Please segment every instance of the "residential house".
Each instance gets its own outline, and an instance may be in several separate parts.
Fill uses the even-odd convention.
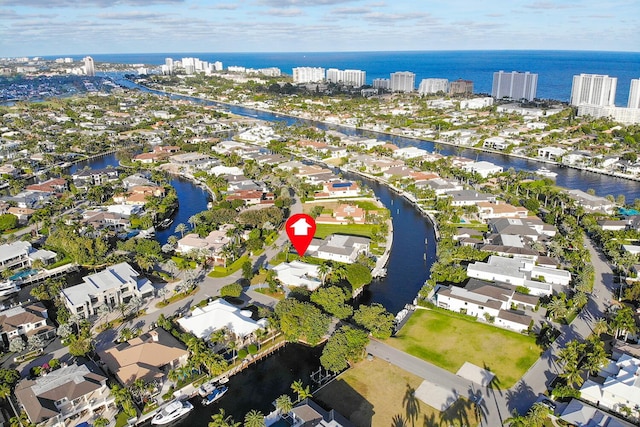
[[[598,382],[588,379],[583,385],[580,390],[581,398],[590,402],[596,403],[600,406],[622,414],[625,408],[629,408],[635,417],[640,416],[640,359],[631,356],[627,354],[622,354],[617,361],[611,363],[601,371],[600,376],[605,377],[604,383]]]
[[[18,208],[37,209],[41,208],[48,204],[53,197],[55,197],[55,194],[50,192],[38,191],[25,190],[13,196],[5,196],[4,200],[8,202],[12,202],[16,204]]]
[[[483,143],[483,147],[485,148],[489,148],[499,150],[503,150],[507,148],[510,144],[505,138],[498,136],[493,136],[495,137],[490,137],[486,139]]]
[[[415,147],[405,147],[403,148],[399,148],[393,151],[392,156],[396,158],[408,159],[412,158],[423,157],[429,153],[428,151]]]
[[[538,303],[538,297],[518,293],[515,286],[507,284],[496,284],[474,279],[470,279],[464,287],[452,286],[439,286],[434,295],[435,303],[439,307],[481,318],[493,318],[496,325],[520,331],[526,330],[532,321],[531,317],[521,312],[511,310],[512,306],[518,306],[533,309]]]
[[[291,418],[292,423],[292,427],[354,427],[354,425],[343,416],[334,410],[326,411],[312,400],[308,398],[306,398],[295,406],[288,414]]]
[[[267,204],[273,203],[275,199],[275,195],[272,193],[268,193],[258,190],[238,190],[226,196],[226,201],[240,200],[244,201],[246,205]]]
[[[606,198],[593,195],[587,193],[580,190],[572,189],[574,190],[567,190],[567,194],[586,210],[589,211],[595,212],[612,213],[615,207],[615,203],[611,201]]]
[[[271,269],[276,272],[277,278],[283,285],[291,287],[304,287],[311,291],[313,291],[321,285],[321,281],[319,278],[318,265],[310,264],[296,260],[291,262],[278,264]]]
[[[464,187],[459,181],[455,180],[440,178],[435,178],[424,181],[417,181],[415,184],[417,188],[429,188],[433,190],[437,196],[443,195],[449,193],[458,193],[462,192]]]
[[[358,224],[362,224],[366,223],[365,212],[363,209],[353,205],[344,204],[340,204],[333,210],[332,214],[321,214],[315,219],[316,223],[335,224],[346,224],[351,223]]]
[[[33,184],[26,187],[26,190],[40,192],[53,193],[57,194],[61,194],[70,189],[66,180],[62,178],[53,178],[38,184]]]
[[[570,283],[571,275],[568,271],[555,269],[543,266],[537,266],[532,260],[524,258],[509,258],[492,255],[487,262],[475,262],[467,266],[467,276],[483,280],[504,282],[512,285],[528,287],[532,293],[539,295],[543,294],[550,295],[552,290],[550,285],[554,284],[566,286]]]
[[[153,295],[155,289],[149,280],[143,277],[127,263],[122,263],[111,266],[100,272],[83,277],[83,283],[63,289],[61,293],[62,300],[72,314],[76,314],[82,318],[88,318],[98,314],[98,310],[102,307],[112,310],[122,303],[127,303],[133,298],[145,298]]]
[[[200,237],[198,234],[192,233],[186,235],[177,242],[176,252],[183,254],[187,254],[195,251],[196,252],[203,255],[212,260],[215,265],[219,265],[226,266],[226,257],[223,252],[224,247],[232,241],[226,234],[226,230],[213,230],[204,238]]]
[[[355,197],[360,195],[360,189],[359,185],[355,182],[351,181],[333,180],[334,181],[327,182],[323,184],[323,191],[315,193],[314,198],[328,198],[351,197]]]
[[[490,162],[485,161],[475,162],[466,164],[461,168],[468,172],[472,172],[477,173],[484,178],[488,177],[490,175],[499,173],[503,172],[503,168]]]
[[[0,334],[1,342],[7,349],[10,341],[16,338],[21,338],[26,341],[30,337],[36,335],[45,340],[55,337],[55,328],[48,321],[48,314],[47,310],[42,303],[38,302],[25,305],[16,306],[0,312]]]
[[[597,223],[603,230],[610,231],[618,231],[626,229],[628,225],[628,221],[622,220],[598,220]]]
[[[186,166],[191,167],[197,169],[206,169],[216,164],[217,164],[217,160],[208,155],[193,152],[189,153],[179,154],[174,155],[169,158],[169,162],[180,166]]]
[[[569,403],[563,410],[562,413],[558,418],[562,420],[570,425],[578,427],[634,427],[638,425],[627,422],[591,405],[574,398]]]
[[[558,147],[549,146],[545,147],[538,148],[537,152],[537,156],[543,159],[555,161],[559,161],[566,152],[565,149]]]
[[[27,224],[29,220],[36,210],[35,209],[16,207],[15,206],[8,208],[7,213],[11,214],[17,217],[20,224]]]
[[[118,170],[114,168],[106,168],[104,169],[99,169],[79,170],[72,174],[72,178],[75,186],[79,188],[83,188],[105,184],[109,182],[113,182],[117,180],[119,176]]]
[[[228,331],[233,334],[238,338],[244,338],[252,334],[259,329],[266,327],[266,318],[255,322],[251,317],[253,312],[246,310],[242,310],[222,299],[218,299],[202,307],[197,307],[184,317],[178,319],[178,323],[184,330],[193,334],[198,338],[207,339],[213,332],[223,329]]]
[[[480,193],[476,191],[470,190],[462,190],[460,191],[450,192],[446,194],[452,198],[451,205],[454,206],[471,206],[475,205],[480,202],[496,202],[496,196],[491,194],[485,193]]]
[[[476,202],[479,211],[478,214],[482,221],[486,221],[499,218],[522,218],[528,216],[528,210],[523,207],[514,206],[505,202],[496,201],[494,202]]]
[[[39,249],[41,250],[34,249],[30,243],[25,241],[17,241],[12,243],[0,245],[0,271],[7,269],[17,269],[29,266],[31,266],[34,261],[39,260],[46,265],[54,261],[57,256],[55,252]]]
[[[114,202],[118,203],[122,203],[126,205],[132,205],[143,206],[147,203],[149,198],[154,197],[164,197],[165,193],[165,189],[163,187],[155,185],[138,185],[130,188],[127,194],[119,195],[113,197]]]
[[[17,384],[15,391],[16,398],[32,423],[48,426],[69,425],[67,420],[72,420],[73,425],[77,425],[85,421],[89,421],[97,414],[107,419],[114,419],[117,414],[115,399],[111,394],[107,382],[108,380],[93,363],[86,362],[82,364],[74,364],[62,367],[43,376],[32,379],[24,379]]]
[[[101,209],[97,209],[95,210],[88,210],[84,212],[82,222],[88,226],[92,227],[96,230],[109,229],[117,232],[130,228],[130,221],[128,215],[120,214],[122,213],[111,212]]]
[[[183,344],[162,328],[157,328],[128,341],[107,349],[98,353],[100,360],[122,385],[129,386],[137,379],[143,379],[147,384],[154,383],[161,387],[168,372],[172,369],[187,364],[189,353]]]
[[[322,259],[346,263],[354,263],[360,254],[366,255],[369,250],[370,239],[364,237],[343,235],[337,234],[328,235],[324,240],[318,239],[313,239],[307,250],[306,254],[317,257]]]

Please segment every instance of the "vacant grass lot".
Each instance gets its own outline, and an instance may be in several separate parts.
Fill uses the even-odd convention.
[[[314,394],[314,398],[334,409],[346,417],[358,427],[381,426],[407,426],[411,425],[429,427],[466,425],[470,427],[478,425],[471,402],[465,399],[460,399],[446,411],[442,413],[414,398],[407,401],[407,393],[418,388],[422,379],[382,360],[376,358],[372,361],[362,361],[342,374],[334,381],[320,391]],[[407,412],[408,405],[410,414],[415,414],[412,420]],[[401,417],[406,423],[398,422]]]
[[[324,238],[331,234],[340,234],[360,236],[367,237],[371,238],[371,231],[374,225],[366,224],[353,224],[347,225],[325,224],[317,224],[316,232],[314,237],[319,238]]]
[[[408,353],[454,373],[467,361],[490,370],[495,374],[494,384],[500,388],[505,389],[513,386],[537,359],[542,349],[536,345],[534,338],[464,318],[458,315],[439,310],[417,310],[395,338],[388,339],[387,343]]]

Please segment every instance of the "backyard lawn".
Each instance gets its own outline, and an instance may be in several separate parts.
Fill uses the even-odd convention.
[[[536,344],[534,338],[468,319],[456,314],[440,310],[417,310],[397,335],[386,342],[390,345],[454,373],[467,361],[490,370],[495,374],[494,385],[499,388],[506,389],[514,385],[537,359],[542,351]]]
[[[407,400],[407,396],[422,383],[422,379],[382,360],[377,358],[371,361],[362,361],[342,374],[337,379],[315,394],[313,398],[332,408],[346,417],[358,427],[411,425],[429,427],[466,425],[470,427],[478,425],[471,401],[464,399],[460,399],[446,411],[442,413],[414,398]],[[398,422],[401,417],[405,423]]]
[[[314,237],[322,239],[331,234],[342,234],[360,236],[371,238],[371,232],[373,227],[380,227],[369,224],[351,224],[347,225],[331,224],[317,224],[315,235]]]

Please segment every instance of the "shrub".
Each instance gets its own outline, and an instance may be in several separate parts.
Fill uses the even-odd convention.
[[[243,348],[239,350],[237,354],[238,359],[244,359],[246,356],[247,358],[248,353],[247,349]]]
[[[221,288],[220,292],[221,296],[225,297],[226,296],[237,298],[241,295],[243,289],[241,284],[237,283],[232,283]]]
[[[253,355],[257,354],[258,350],[256,345],[255,344],[251,344],[247,347],[249,355],[250,354]]]

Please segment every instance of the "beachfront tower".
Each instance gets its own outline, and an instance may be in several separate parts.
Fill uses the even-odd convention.
[[[83,59],[84,63],[85,73],[88,76],[95,76],[95,66],[93,58],[89,56],[88,56],[84,58]]]
[[[497,99],[501,99],[506,97],[511,99],[518,100],[525,99],[530,101],[536,98],[538,74],[533,74],[529,72],[518,72],[514,71],[507,73],[500,71],[493,74],[492,96]]]
[[[573,77],[573,81],[570,104],[574,106],[587,105],[604,106],[615,106],[615,98],[617,78],[606,75],[586,74],[581,74]]]

